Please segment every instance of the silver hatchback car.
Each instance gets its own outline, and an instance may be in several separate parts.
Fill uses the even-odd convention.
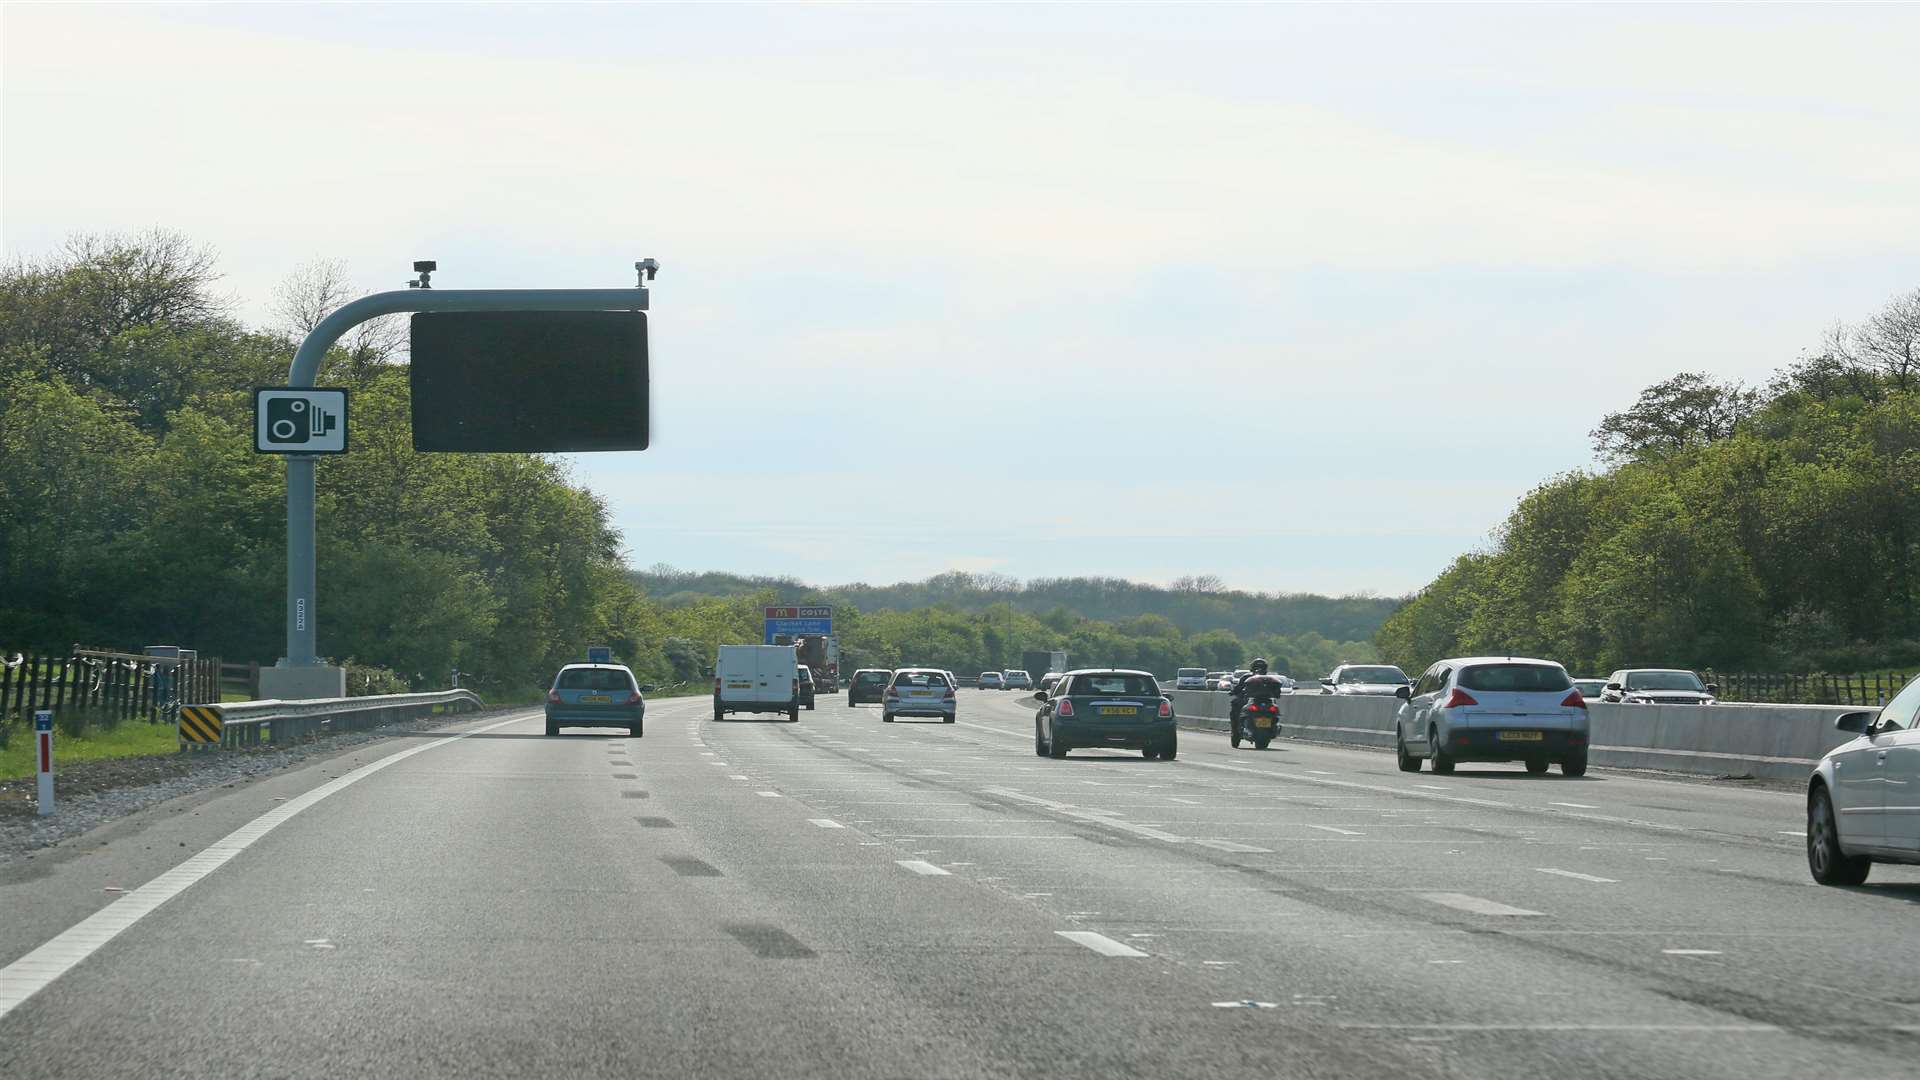
[[[1556,762],[1565,776],[1582,776],[1587,768],[1590,727],[1586,702],[1561,664],[1546,660],[1506,657],[1476,657],[1443,660],[1431,666],[1412,687],[1400,686],[1395,741],[1399,769],[1408,772],[1419,772],[1423,760],[1432,762],[1435,773],[1451,773],[1458,761],[1523,761],[1529,774],[1542,774]]]
[[[957,715],[956,685],[946,671],[939,669],[898,669],[884,692],[882,703],[883,721],[891,723],[898,716],[935,717],[947,723],[955,722]]]

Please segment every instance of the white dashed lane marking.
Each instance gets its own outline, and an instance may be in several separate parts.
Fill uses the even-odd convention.
[[[1515,907],[1487,899],[1464,894],[1444,892],[1418,893],[1419,898],[1429,902],[1471,913],[1494,916],[1523,917],[1534,917],[1543,916],[1541,912]]]
[[[1616,879],[1612,879],[1556,868],[1536,868],[1538,872],[1593,883],[1618,883]]]
[[[917,874],[928,876],[950,876],[950,871],[923,860],[895,860],[898,865]]]
[[[1149,954],[1097,933],[1086,931],[1056,931],[1057,935],[1091,950],[1103,956],[1137,958],[1147,957]]]
[[[1357,836],[1364,835],[1363,833],[1338,827],[1326,825],[1309,825],[1308,827],[1313,829],[1346,836]]]
[[[810,823],[818,827],[826,829],[843,829],[845,826],[831,819],[822,818],[818,819],[809,819]]]

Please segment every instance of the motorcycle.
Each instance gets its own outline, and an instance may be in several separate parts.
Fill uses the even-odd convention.
[[[1265,750],[1281,729],[1278,699],[1284,687],[1278,678],[1270,676],[1256,676],[1243,683],[1240,696],[1236,698],[1230,728],[1230,743],[1236,750],[1244,740],[1253,742],[1256,749]]]

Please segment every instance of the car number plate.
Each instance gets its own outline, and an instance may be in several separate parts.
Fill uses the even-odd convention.
[[[1270,728],[1273,723],[1273,718],[1266,716],[1257,716],[1254,721],[1256,728]]]
[[[610,697],[606,695],[583,695],[579,700],[583,703],[610,703]]]
[[[1114,707],[1102,707],[1100,711],[1103,716],[1138,716],[1138,708],[1134,706],[1116,706]]]
[[[730,681],[726,684],[729,689],[750,689],[752,686],[751,682],[739,681]]]
[[[1538,731],[1501,731],[1497,738],[1502,741],[1543,741],[1543,734]]]

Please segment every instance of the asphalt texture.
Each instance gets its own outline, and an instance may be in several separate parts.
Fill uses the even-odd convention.
[[[644,739],[585,729],[546,739],[537,713],[443,744],[444,732],[394,737],[257,782],[160,805],[0,870],[0,973],[30,952],[278,807],[298,810],[0,1017],[0,1074],[9,1077],[179,1076],[1064,1077],[1913,1077],[1920,1069],[1920,870],[1879,867],[1865,888],[1826,889],[1806,877],[1796,793],[1596,771],[1583,779],[1527,776],[1519,766],[1464,766],[1452,777],[1397,772],[1390,754],[1290,742],[1232,751],[1222,735],[1183,730],[1176,762],[1097,750],[1053,761],[1034,755],[1031,701],[1020,693],[963,691],[958,723],[898,720],[828,698],[794,724],[766,716],[714,721],[704,699],[655,702]],[[431,740],[435,745],[346,784],[335,779]]]

